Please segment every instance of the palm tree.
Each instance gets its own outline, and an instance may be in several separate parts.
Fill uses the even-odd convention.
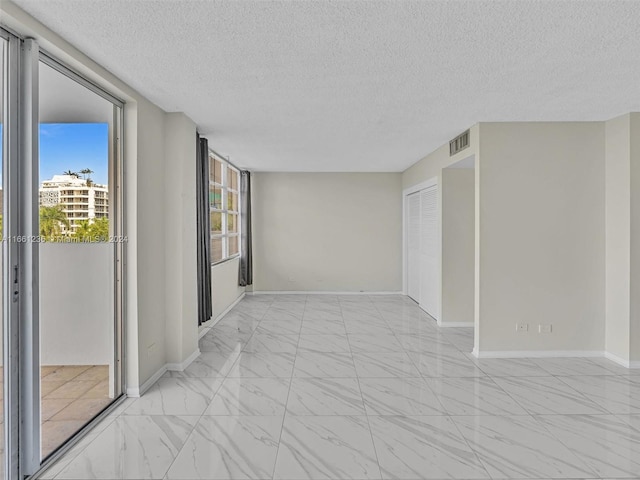
[[[46,206],[40,207],[40,235],[48,240],[54,240],[62,235],[62,229],[63,225],[66,229],[70,229],[70,223],[64,210],[62,205],[58,204],[53,206],[48,207]]]
[[[90,175],[95,172],[94,171],[88,168],[85,168],[80,171],[81,174],[85,175],[85,179],[90,179]]]
[[[80,173],[84,175],[86,185],[90,188],[93,183],[91,179],[90,175],[95,172],[89,168],[85,168],[80,171]]]
[[[77,178],[78,178],[79,174],[70,170],[68,170],[63,173],[65,175],[71,176]]]

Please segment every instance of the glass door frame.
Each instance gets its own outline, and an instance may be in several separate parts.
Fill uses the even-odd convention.
[[[3,204],[4,240],[2,245],[4,286],[2,293],[4,297],[4,365],[5,457],[4,466],[6,479],[17,479],[37,474],[66,452],[96,423],[124,400],[124,371],[125,266],[126,244],[120,240],[126,238],[124,217],[123,132],[124,102],[43,51],[34,39],[23,39],[5,30],[0,25],[0,37],[7,39],[4,91],[3,166],[4,200]],[[110,198],[109,216],[112,220],[110,232],[114,250],[114,316],[113,401],[77,433],[45,459],[41,458],[41,425],[39,303],[39,151],[39,62],[44,63],[109,101],[113,104],[113,125],[109,133],[109,183],[114,186]]]
[[[3,361],[4,377],[3,384],[4,432],[4,461],[2,466],[5,479],[18,478],[20,470],[19,462],[20,414],[21,393],[19,389],[20,312],[18,298],[18,266],[19,251],[17,243],[8,240],[19,231],[19,217],[18,208],[9,208],[19,204],[18,192],[19,174],[18,168],[20,149],[19,125],[20,65],[22,42],[20,38],[0,27],[0,35],[4,40],[4,71],[0,73],[4,76],[3,89],[3,157],[2,161],[3,177],[3,240],[2,244],[3,266]]]

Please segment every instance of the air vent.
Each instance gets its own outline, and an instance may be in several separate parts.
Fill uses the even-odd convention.
[[[450,157],[465,149],[469,147],[469,138],[470,132],[467,130],[450,141]]]

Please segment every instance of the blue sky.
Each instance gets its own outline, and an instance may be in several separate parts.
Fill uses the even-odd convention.
[[[87,167],[95,172],[90,176],[94,182],[104,184],[108,183],[108,123],[92,123],[74,124],[67,123],[63,124],[40,124],[40,181],[51,179],[54,174],[62,174],[68,170],[78,172]]]
[[[74,124],[66,123],[64,124],[40,124],[40,181],[51,179],[54,174],[63,174],[66,170],[79,171],[87,167],[95,172],[90,176],[94,182],[104,184],[108,183],[108,123],[92,123]],[[2,146],[0,141],[0,160],[2,152]],[[2,127],[0,123],[0,139],[2,135]],[[0,181],[2,176],[0,168]]]

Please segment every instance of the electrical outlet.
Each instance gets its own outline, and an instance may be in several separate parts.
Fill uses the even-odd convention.
[[[528,330],[528,324],[524,323],[526,324],[516,324],[516,331],[519,332],[527,332]]]
[[[541,333],[552,333],[552,324],[539,324],[538,328],[538,332]]]

